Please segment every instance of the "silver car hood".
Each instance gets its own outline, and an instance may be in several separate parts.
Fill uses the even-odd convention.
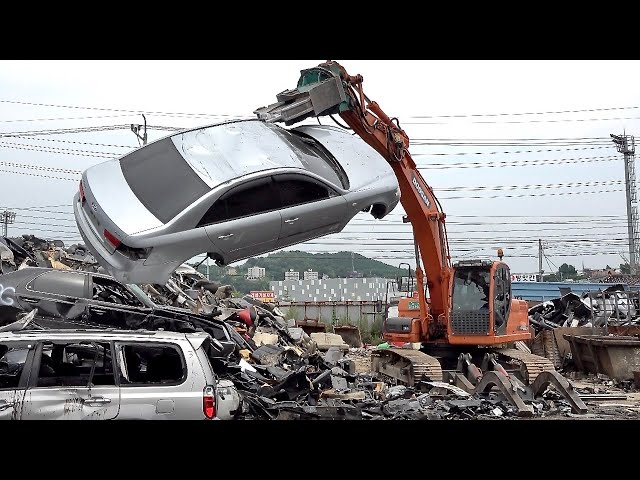
[[[391,167],[384,158],[361,138],[344,129],[330,126],[314,125],[304,125],[292,129],[309,135],[317,140],[330,151],[346,172],[350,185],[349,190],[355,190],[364,189],[368,186],[381,180],[391,182],[397,188],[397,179]]]
[[[131,235],[154,228],[160,227],[164,224],[147,209],[130,189],[122,171],[119,160],[109,160],[86,170],[86,177],[92,193],[99,206],[112,222],[116,218],[118,228],[126,235]],[[113,194],[118,191],[118,195]]]

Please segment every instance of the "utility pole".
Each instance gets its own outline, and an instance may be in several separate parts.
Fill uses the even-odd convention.
[[[623,134],[622,136],[610,134],[616,146],[618,152],[624,154],[625,168],[625,177],[628,231],[629,247],[629,257],[630,273],[634,276],[637,272],[638,255],[637,257],[636,242],[639,240],[638,235],[640,231],[638,227],[638,221],[635,173],[635,150],[634,137],[629,135]]]
[[[144,121],[144,125],[139,125],[131,124],[131,131],[135,134],[138,139],[139,145],[141,140],[142,140],[142,145],[146,145],[147,143],[147,125],[146,118],[144,114],[142,114]],[[144,133],[140,136],[139,132],[142,128]]]
[[[539,278],[539,282],[543,282],[544,281],[543,276],[544,271],[542,267],[543,253],[542,241],[543,240],[539,239],[539,251],[538,260],[539,266],[538,264]]]
[[[3,235],[4,237],[8,236],[8,224],[13,224],[15,220],[16,213],[5,209],[4,211],[0,213],[0,222],[2,223],[3,231]]]

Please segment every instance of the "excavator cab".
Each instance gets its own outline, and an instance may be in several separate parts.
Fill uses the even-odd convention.
[[[526,309],[526,302],[512,301],[510,273],[507,265],[500,261],[468,260],[454,264],[451,288],[452,308],[448,329],[449,343],[456,344],[490,345],[531,339],[528,327],[528,313],[522,309],[524,303]]]

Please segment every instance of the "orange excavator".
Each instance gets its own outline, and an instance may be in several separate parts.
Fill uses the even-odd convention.
[[[431,187],[425,182],[409,152],[409,139],[396,118],[391,118],[373,101],[364,94],[362,75],[351,76],[338,62],[330,61],[302,71],[296,88],[278,93],[276,103],[257,109],[254,113],[265,122],[280,122],[291,125],[311,117],[337,115],[359,136],[387,160],[397,177],[401,192],[401,202],[407,215],[402,220],[412,224],[415,250],[417,298],[403,298],[399,304],[399,316],[385,319],[383,338],[396,347],[376,350],[372,356],[372,370],[405,385],[416,386],[422,381],[446,382],[472,393],[500,390],[523,416],[533,415],[533,407],[525,402],[542,394],[550,385],[568,401],[575,413],[584,413],[588,410],[569,382],[556,371],[548,359],[530,353],[523,342],[532,339],[526,302],[512,298],[511,279],[508,265],[501,261],[475,260],[460,261],[452,265],[446,231],[446,216]]]

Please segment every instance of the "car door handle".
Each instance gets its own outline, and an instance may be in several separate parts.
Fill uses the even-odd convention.
[[[14,403],[9,403],[5,401],[0,401],[0,411],[6,410],[6,409],[14,407]]]
[[[299,219],[297,216],[296,218],[288,219],[284,221],[284,223],[291,224],[295,222]]]
[[[82,403],[83,405],[92,406],[100,406],[111,403],[111,399],[102,397],[90,397],[86,399],[84,398],[82,399]]]
[[[93,307],[91,310],[91,312],[96,314],[98,315],[102,315],[106,313],[106,310],[104,309]]]
[[[232,234],[231,232],[230,234],[218,236],[218,239],[224,239],[234,236],[233,232]]]
[[[26,302],[34,304],[39,302],[39,300],[37,299],[26,297],[22,297],[22,299]]]

